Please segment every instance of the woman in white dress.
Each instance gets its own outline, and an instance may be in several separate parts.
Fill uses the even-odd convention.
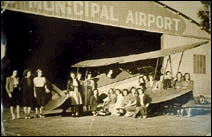
[[[120,89],[116,89],[115,92],[117,96],[117,100],[115,104],[110,105],[109,110],[111,113],[112,114],[119,116],[124,113],[124,98]]]

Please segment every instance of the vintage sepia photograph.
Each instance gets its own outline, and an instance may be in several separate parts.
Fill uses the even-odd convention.
[[[211,1],[1,1],[1,136],[211,136]]]

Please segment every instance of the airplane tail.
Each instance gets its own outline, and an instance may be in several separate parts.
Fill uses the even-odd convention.
[[[55,109],[59,107],[66,101],[67,97],[65,94],[65,92],[57,87],[57,86],[49,81],[47,81],[47,87],[52,91],[51,93],[51,97],[48,101],[47,99],[47,104],[45,105],[43,109],[46,111],[54,110]],[[55,94],[54,94],[53,95],[53,91],[54,93],[57,93]]]

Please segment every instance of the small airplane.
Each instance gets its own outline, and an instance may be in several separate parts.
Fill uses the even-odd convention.
[[[133,65],[133,63],[141,61],[149,61],[152,59],[158,59],[154,70],[153,66],[140,66],[136,68],[137,72],[140,70],[146,70],[143,72],[150,73],[154,73],[154,79],[158,72],[159,60],[167,55],[169,57],[169,61],[171,61],[171,57],[170,55],[178,53],[184,53],[184,51],[194,48],[199,47],[200,45],[208,43],[208,41],[202,41],[196,43],[183,45],[181,46],[167,49],[163,49],[155,51],[139,54],[119,57],[99,59],[81,61],[71,66],[73,68],[77,68],[77,74],[79,71],[79,69],[86,69],[86,75],[89,69],[96,70],[99,68],[105,68],[109,70],[111,69],[111,66],[116,69],[116,75],[112,78],[108,78],[105,72],[99,71],[96,76],[92,78],[96,82],[96,87],[99,91],[100,96],[107,93],[110,88],[129,89],[134,86],[134,87],[138,87],[138,81],[139,77],[144,74],[139,73],[135,73],[125,66]],[[151,90],[147,93],[152,99],[152,105],[153,111],[160,111],[161,106],[172,105],[177,104],[175,103],[180,103],[181,106],[185,104],[193,98],[193,88],[181,90],[177,90],[173,88],[168,90],[163,90],[159,92],[163,94],[154,94]],[[67,97],[64,92],[58,88],[53,84],[51,84],[52,90],[56,92],[49,101],[44,107],[44,110],[48,110],[48,113],[55,109],[59,108],[67,99]],[[182,61],[182,55],[180,59]],[[178,68],[179,70],[180,62]],[[86,88],[83,89],[86,90]]]

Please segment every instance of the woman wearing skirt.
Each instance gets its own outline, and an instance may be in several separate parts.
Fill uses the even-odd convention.
[[[17,118],[20,118],[20,112],[21,96],[20,87],[18,86],[20,86],[19,82],[19,78],[17,76],[18,71],[17,70],[13,70],[12,74],[11,76],[6,78],[6,85],[5,87],[7,92],[10,99],[10,109],[12,117],[12,120],[15,119],[15,115],[13,110],[13,106],[14,108],[16,105],[17,114]]]
[[[46,85],[46,78],[44,77],[42,77],[42,72],[39,68],[36,72],[37,72],[37,78],[36,76],[33,80],[34,86],[34,96],[36,99],[36,105],[37,107],[35,108],[36,112],[36,117],[41,118],[45,117],[44,116],[42,112],[43,108],[43,107],[45,104],[45,88],[47,88]]]
[[[67,92],[69,96],[71,99],[71,106],[72,116],[79,116],[79,108],[81,104],[82,106],[82,100],[81,95],[78,88],[79,88],[79,84],[76,78],[75,73],[71,72],[70,75],[71,79],[69,81],[68,79],[67,86]]]
[[[25,119],[29,119],[31,118],[30,115],[31,108],[33,107],[33,103],[34,93],[33,89],[34,85],[33,87],[33,82],[31,78],[31,71],[27,69],[26,69],[23,74],[24,76],[24,78],[23,78],[21,83],[22,93],[23,106],[24,106]]]
[[[87,111],[90,111],[90,99],[92,95],[93,90],[95,89],[95,85],[94,80],[90,77],[92,77],[92,74],[90,73],[88,73],[87,78],[85,81],[85,84],[86,90],[84,90],[84,106],[86,106]]]

